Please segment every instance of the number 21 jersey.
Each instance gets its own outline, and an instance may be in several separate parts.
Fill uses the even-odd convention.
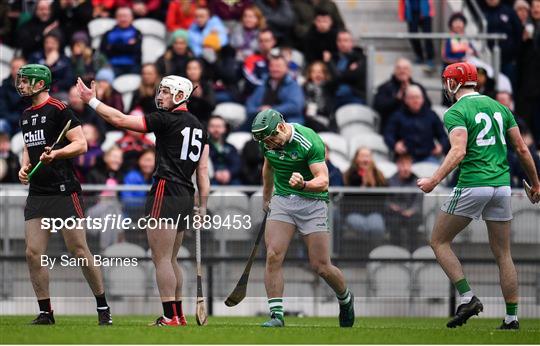
[[[510,176],[507,158],[507,147],[505,135],[509,129],[517,125],[513,115],[508,108],[487,96],[476,93],[472,93],[461,97],[444,115],[444,123],[449,133],[456,128],[463,128],[467,130],[468,139],[465,157],[459,166],[460,172],[457,187],[504,186],[510,186]]]

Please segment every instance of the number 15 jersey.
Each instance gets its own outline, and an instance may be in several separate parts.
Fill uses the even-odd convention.
[[[154,132],[156,136],[156,165],[154,177],[181,184],[194,191],[194,187],[191,178],[198,165],[204,147],[207,143],[207,133],[203,126],[197,118],[189,112],[184,110],[171,112],[165,111],[159,111],[148,114],[144,116],[145,125],[148,132]]]
[[[517,125],[513,115],[508,108],[487,96],[476,93],[472,93],[461,97],[444,115],[444,124],[449,133],[453,130],[459,128],[466,128],[468,136],[466,154],[459,166],[460,172],[457,187],[506,186],[510,185],[509,165],[507,159],[507,145],[505,136],[508,130]]]

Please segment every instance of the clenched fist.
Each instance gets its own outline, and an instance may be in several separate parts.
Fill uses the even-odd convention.
[[[304,180],[303,176],[299,173],[298,172],[294,172],[291,176],[289,180],[289,184],[292,188],[300,190],[304,188]]]

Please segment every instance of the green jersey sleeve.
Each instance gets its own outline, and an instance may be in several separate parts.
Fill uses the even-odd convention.
[[[454,128],[459,127],[467,128],[467,127],[464,116],[459,112],[458,111],[453,109],[449,109],[444,115],[444,124],[449,134]]]
[[[321,138],[317,135],[315,135],[312,139],[312,145],[308,152],[307,156],[308,160],[308,165],[310,165],[314,163],[325,162],[325,146]]]

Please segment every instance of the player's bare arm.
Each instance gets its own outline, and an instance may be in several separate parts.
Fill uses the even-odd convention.
[[[326,163],[322,162],[314,163],[309,166],[310,170],[314,177],[310,181],[305,181],[303,177],[300,173],[294,172],[291,176],[289,183],[292,188],[293,188],[310,192],[323,192],[328,190],[329,183],[328,170]]]
[[[508,137],[517,154],[521,164],[528,178],[531,183],[531,195],[533,196],[533,200],[537,202],[540,201],[540,180],[539,180],[535,165],[529,150],[522,138],[518,127],[514,126],[507,131]]]
[[[45,164],[49,164],[56,159],[69,159],[78,156],[87,152],[87,142],[84,136],[81,126],[77,126],[69,130],[66,134],[66,138],[70,143],[64,147],[60,149],[52,150],[51,152],[50,147],[45,147],[45,150],[39,159]]]
[[[268,212],[269,205],[272,195],[274,185],[273,176],[273,172],[271,167],[266,158],[264,160],[262,173],[263,179],[263,209]]]
[[[28,175],[31,170],[32,166],[30,162],[30,159],[28,154],[28,150],[26,144],[23,147],[23,151],[21,168],[19,171],[18,175],[19,179],[22,184],[26,185],[29,183],[28,180]]]
[[[456,128],[450,132],[449,137],[451,148],[444,160],[442,164],[433,175],[432,177],[418,179],[417,185],[423,192],[428,193],[432,191],[442,180],[456,168],[466,155],[467,141],[468,136],[466,129],[460,128]]]
[[[77,87],[81,100],[95,109],[98,114],[106,121],[115,127],[140,132],[147,132],[143,116],[135,116],[127,115],[118,110],[107,105],[99,101],[95,104],[90,104],[92,100],[97,100],[96,91],[96,85],[94,81],[91,82],[91,88],[88,88],[80,78],[77,79]]]
[[[210,184],[208,172],[209,146],[207,143],[204,147],[200,160],[196,169],[196,180],[198,189],[199,197],[199,202],[198,213],[202,216],[206,214],[207,202],[208,197],[210,189]]]

